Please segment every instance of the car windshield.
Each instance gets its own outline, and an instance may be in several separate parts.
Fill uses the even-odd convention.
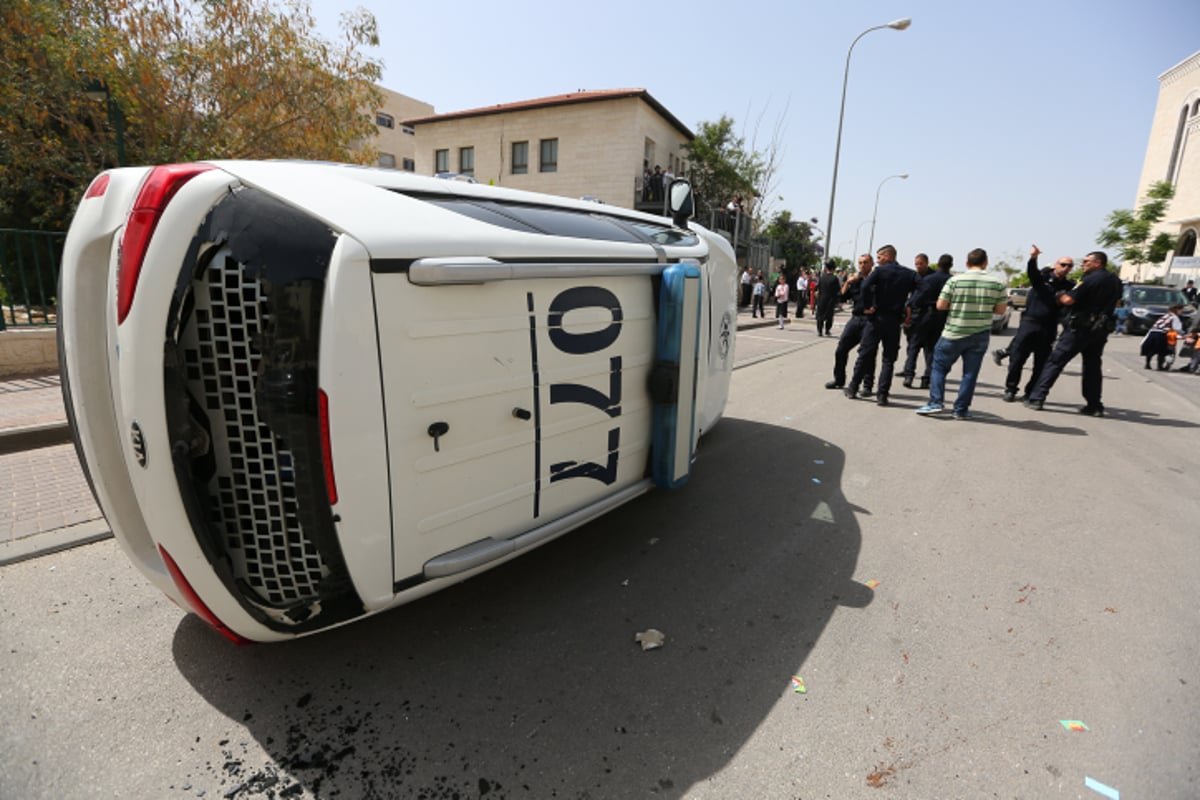
[[[1187,304],[1186,298],[1180,291],[1164,287],[1136,287],[1131,290],[1131,301],[1136,304],[1155,305],[1169,305],[1174,303]]]

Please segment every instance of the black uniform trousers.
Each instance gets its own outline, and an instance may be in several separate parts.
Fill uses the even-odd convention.
[[[940,335],[940,326],[936,326],[936,314],[931,306],[914,313],[913,320],[907,332],[907,349],[902,374],[907,381],[915,378],[918,355],[924,354],[924,364],[923,379],[928,381],[931,371],[934,347]]]
[[[1030,376],[1025,386],[1024,394],[1028,396],[1036,386],[1053,347],[1057,329],[1057,321],[1042,322],[1023,318],[1017,333],[1009,346],[1010,361],[1005,384],[1006,392],[1017,393],[1020,383],[1022,370],[1030,355],[1034,357]]]
[[[815,310],[817,330],[818,334],[822,334],[829,335],[831,331],[836,308],[836,303],[832,301],[826,302],[818,299]]]
[[[834,376],[834,382],[840,386],[846,385],[846,368],[850,351],[862,341],[865,332],[869,327],[866,317],[861,315],[853,315],[844,326],[835,351]],[[873,385],[873,374],[864,383],[865,388],[870,389]]]
[[[870,376],[874,376],[877,354],[882,345],[883,356],[876,387],[878,395],[889,395],[894,371],[894,364],[898,357],[901,332],[901,318],[893,315],[875,314],[869,320],[864,333],[853,373],[847,388],[857,390],[860,385],[869,385]]]
[[[1029,394],[1029,398],[1034,401],[1044,401],[1065,366],[1077,355],[1082,355],[1082,394],[1087,405],[1091,407],[1101,407],[1102,375],[1102,355],[1107,339],[1107,332],[1077,331],[1067,329],[1061,335],[1047,360],[1037,384]]]

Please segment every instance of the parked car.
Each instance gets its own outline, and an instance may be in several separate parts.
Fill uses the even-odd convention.
[[[1007,302],[1004,307],[1003,313],[997,314],[993,313],[992,318],[992,325],[991,329],[993,333],[1000,333],[1008,329],[1010,323],[1013,307],[1011,302]]]
[[[1123,291],[1123,298],[1129,313],[1125,330],[1130,335],[1145,333],[1167,310],[1170,305],[1178,303],[1184,306],[1182,317],[1185,330],[1190,327],[1197,314],[1196,308],[1179,289],[1161,285],[1147,284],[1126,284]]]
[[[577,527],[655,487],[679,488],[690,474],[697,439],[719,421],[729,391],[736,313],[734,254],[723,238],[689,222],[691,192],[672,189],[672,219],[571,199],[377,169],[316,163],[231,161],[116,169],[95,178],[80,204],[66,240],[59,297],[62,383],[72,435],[99,505],[130,560],[163,592],[236,642],[284,640],[382,611],[476,574]]]
[[[1030,289],[1022,287],[1023,288],[1010,288],[1008,291],[1008,303],[1015,309],[1022,310],[1026,307],[1028,296]]]

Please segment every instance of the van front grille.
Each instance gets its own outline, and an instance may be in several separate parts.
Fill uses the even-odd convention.
[[[193,283],[194,311],[182,339],[189,388],[194,397],[201,398],[209,419],[216,470],[208,488],[210,512],[230,558],[236,578],[255,593],[265,605],[287,608],[318,599],[320,582],[329,573],[317,549],[304,531],[297,499],[293,454],[261,416],[256,393],[262,359],[261,346],[264,330],[272,324],[263,280],[249,276],[232,255],[218,254]]]

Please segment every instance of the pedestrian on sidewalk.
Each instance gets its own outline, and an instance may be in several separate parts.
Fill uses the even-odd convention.
[[[778,321],[778,329],[783,330],[788,319],[789,288],[787,279],[784,275],[780,274],[775,289],[776,313],[776,318]]]
[[[841,284],[835,272],[836,268],[835,262],[831,259],[824,264],[824,271],[816,286],[815,309],[817,336],[830,336],[834,316],[838,303]]]
[[[944,410],[945,382],[951,367],[961,356],[963,363],[963,372],[953,410],[954,419],[963,420],[972,418],[969,410],[980,368],[988,349],[993,314],[1002,313],[1007,302],[1005,281],[997,275],[987,273],[988,260],[985,249],[977,248],[967,254],[967,272],[949,278],[937,301],[937,309],[948,312],[944,330],[935,348],[928,403],[916,410],[919,415],[939,414]]]
[[[757,318],[760,316],[765,319],[765,296],[766,288],[763,275],[760,269],[755,279],[752,292],[752,318]]]

